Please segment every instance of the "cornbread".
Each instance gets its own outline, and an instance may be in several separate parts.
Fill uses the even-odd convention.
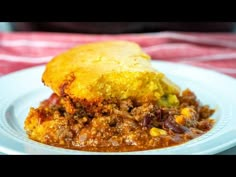
[[[164,74],[157,71],[151,66],[150,57],[145,53],[141,49],[137,44],[125,41],[110,41],[104,42],[94,43],[76,47],[61,54],[53,59],[49,62],[43,75],[43,82],[53,90],[58,96],[68,96],[73,99],[85,99],[89,101],[97,101],[97,100],[114,98],[123,100],[132,97],[140,101],[157,100],[165,94],[178,94],[180,90],[177,86],[167,79]]]

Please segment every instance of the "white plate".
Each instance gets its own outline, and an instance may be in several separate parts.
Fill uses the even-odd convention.
[[[161,149],[135,152],[121,153],[101,153],[70,150],[45,145],[28,139],[23,127],[25,119],[31,106],[38,106],[40,101],[47,98],[52,93],[50,89],[44,86],[41,81],[41,76],[45,66],[36,67],[29,69],[20,71],[0,78],[0,152],[8,154],[214,154],[223,151],[236,145],[236,80],[232,78],[216,72],[186,65],[164,62],[159,62],[153,61],[153,66],[160,71],[164,72],[169,78],[179,85],[182,89],[189,88],[194,91],[203,104],[209,104],[211,108],[216,108],[216,112],[212,117],[216,119],[216,123],[212,130],[202,136],[181,145]]]

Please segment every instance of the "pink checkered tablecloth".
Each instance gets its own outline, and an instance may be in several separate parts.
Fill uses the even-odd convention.
[[[0,33],[0,76],[22,69],[47,63],[52,57],[74,46],[90,42],[116,39],[133,41],[141,45],[142,48],[151,56],[153,60],[162,60],[198,66],[217,71],[236,78],[236,34],[228,33],[191,33],[169,32],[164,32],[140,34],[103,35],[68,34],[66,33],[44,33],[34,32],[30,33],[16,32],[10,33]]]

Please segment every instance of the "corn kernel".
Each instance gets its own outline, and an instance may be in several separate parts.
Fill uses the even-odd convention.
[[[155,128],[151,128],[150,131],[150,135],[153,136],[167,135],[167,132],[164,130],[157,128],[153,127]]]
[[[185,121],[184,117],[182,116],[184,115],[177,115],[176,117],[175,115],[175,120],[178,124],[183,125],[184,125]]]
[[[175,106],[175,105],[179,105],[179,101],[177,97],[175,96],[177,95],[173,95],[169,94],[168,96],[168,100],[169,104]]]
[[[193,117],[192,116],[192,114],[195,113],[195,110],[191,108],[184,108],[181,110],[181,114],[187,118]]]
[[[159,129],[161,135],[167,135],[167,132],[165,130]]]

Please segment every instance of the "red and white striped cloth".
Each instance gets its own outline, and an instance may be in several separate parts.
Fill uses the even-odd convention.
[[[118,39],[133,41],[141,45],[144,50],[149,54],[150,54],[153,60],[161,60],[182,63],[199,66],[221,72],[236,78],[236,35],[231,33],[191,33],[169,32],[164,32],[140,34],[103,35],[68,34],[64,33],[44,33],[34,32],[30,33],[16,32],[11,33],[0,33],[0,76],[4,75],[11,72],[46,63],[54,56],[74,46],[90,42],[99,41]]]

